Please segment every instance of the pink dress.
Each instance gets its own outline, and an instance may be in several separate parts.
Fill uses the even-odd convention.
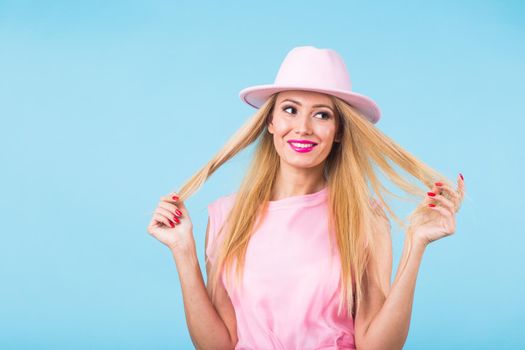
[[[354,340],[354,323],[351,317],[345,318],[344,306],[341,316],[336,316],[339,301],[340,273],[339,253],[336,248],[331,249],[328,231],[328,187],[321,190],[312,194],[294,196],[275,201],[270,201],[266,219],[252,237],[249,243],[246,258],[243,283],[244,290],[236,290],[233,285],[227,285],[224,271],[222,275],[222,281],[230,297],[235,310],[237,322],[238,343],[235,349],[279,349],[283,350],[302,349],[355,349]],[[205,254],[213,264],[215,257],[215,249],[222,238],[217,236],[217,232],[232,207],[236,192],[217,199],[208,206],[210,221],[210,230]]]

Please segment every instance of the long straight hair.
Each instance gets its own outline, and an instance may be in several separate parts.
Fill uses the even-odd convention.
[[[339,316],[345,304],[346,314],[354,316],[362,298],[366,279],[377,274],[367,270],[368,263],[375,253],[374,235],[380,230],[380,225],[389,224],[385,209],[401,227],[406,228],[407,224],[397,217],[384,198],[384,193],[403,199],[387,190],[378,178],[379,171],[402,190],[420,199],[424,198],[427,192],[414,184],[393,167],[396,165],[430,189],[436,180],[451,185],[451,181],[419,160],[383,133],[356,109],[344,101],[328,94],[337,110],[337,131],[341,141],[334,144],[325,162],[324,173],[328,183],[329,226],[326,231],[335,233],[335,243],[330,235],[331,242],[338,246],[341,268],[341,291],[338,312]],[[280,163],[280,158],[273,144],[273,135],[268,132],[267,126],[272,117],[277,94],[272,95],[230,139],[212,159],[186,182],[178,192],[183,201],[197,191],[217,169],[252,143],[257,142],[254,155],[237,193],[234,203],[217,236],[222,238],[216,248],[216,258],[211,270],[211,280],[212,302],[216,301],[216,287],[220,280],[220,272],[224,270],[228,279],[234,269],[237,287],[241,287],[246,253],[250,237],[264,219]],[[408,217],[409,224],[429,217],[418,215],[428,209],[419,206]],[[407,235],[409,252],[412,245],[412,236],[409,229]],[[407,258],[399,264],[406,264]]]

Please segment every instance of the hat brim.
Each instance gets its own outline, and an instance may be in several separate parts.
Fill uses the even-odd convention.
[[[381,116],[381,112],[378,106],[372,99],[360,94],[344,90],[330,89],[314,88],[295,85],[283,86],[278,86],[270,84],[265,85],[259,85],[246,88],[239,92],[239,97],[246,103],[256,108],[260,108],[271,95],[278,92],[290,90],[298,90],[313,91],[333,95],[340,98],[359,110],[370,121],[374,124],[378,122]]]

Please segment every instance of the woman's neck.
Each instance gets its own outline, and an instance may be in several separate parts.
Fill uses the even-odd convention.
[[[324,177],[316,178],[299,179],[287,178],[283,179],[284,178],[278,178],[273,188],[270,200],[278,200],[292,196],[303,195],[309,194],[317,192],[321,190],[327,186],[327,182]]]

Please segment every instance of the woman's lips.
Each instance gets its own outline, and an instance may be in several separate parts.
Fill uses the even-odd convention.
[[[317,145],[313,145],[309,147],[297,147],[289,143],[290,147],[295,151],[300,153],[304,153],[309,152]]]

